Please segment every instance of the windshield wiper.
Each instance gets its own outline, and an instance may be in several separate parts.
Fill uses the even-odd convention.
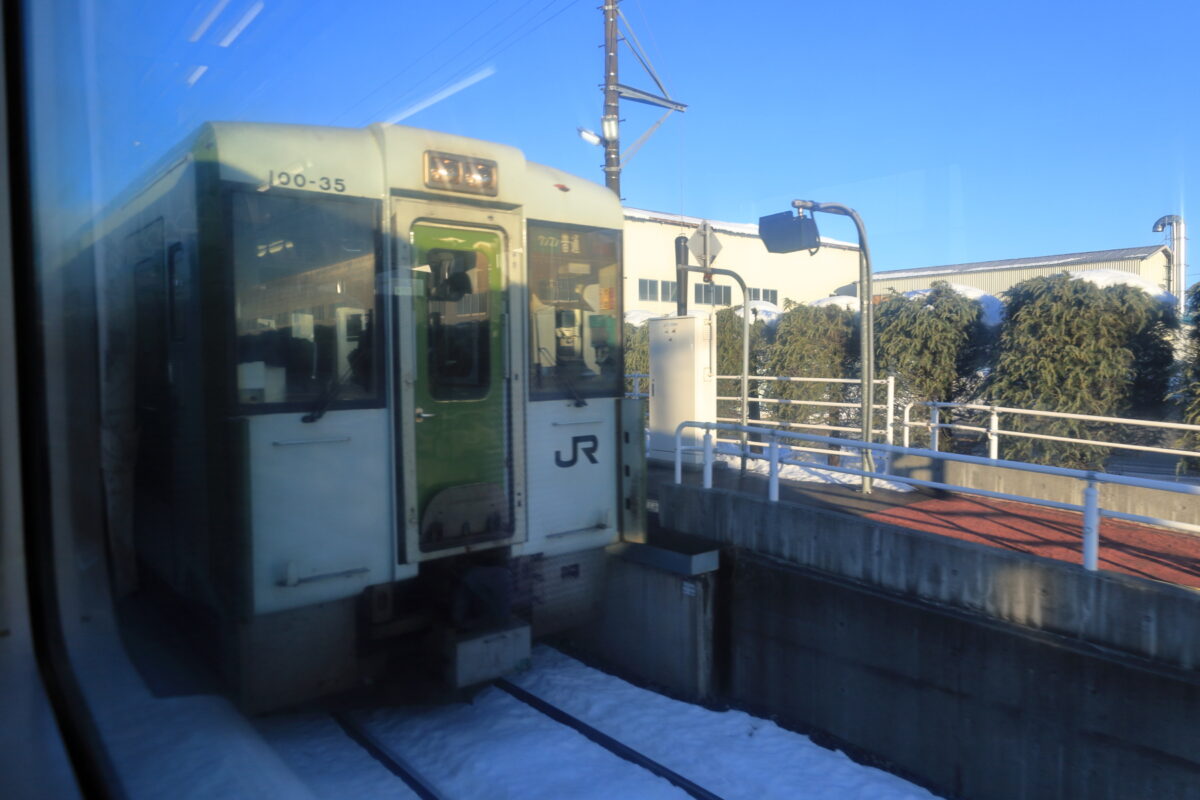
[[[555,356],[545,346],[539,346],[539,352],[543,354],[553,363],[554,369],[554,374],[561,387],[564,387],[573,400],[575,407],[583,407],[587,405],[587,401],[579,393],[570,379],[562,369]]]
[[[328,410],[331,404],[340,396],[342,388],[349,379],[355,367],[351,365],[339,378],[335,378],[318,396],[309,412],[300,419],[302,423],[312,423],[322,418]]]

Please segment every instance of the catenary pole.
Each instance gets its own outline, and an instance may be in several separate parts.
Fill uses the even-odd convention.
[[[618,52],[617,8],[619,0],[605,0],[604,10],[605,20],[605,55],[604,106],[601,131],[605,149],[605,163],[604,167],[606,186],[620,197],[620,174],[621,164],[619,139]]]

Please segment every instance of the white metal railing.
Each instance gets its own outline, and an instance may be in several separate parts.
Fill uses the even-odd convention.
[[[1001,415],[1007,415],[1073,420],[1120,425],[1128,428],[1185,431],[1200,434],[1200,426],[1182,423],[1162,422],[1062,412],[1043,411],[990,405],[935,402],[907,403],[903,409],[901,425],[903,446],[910,446],[910,430],[916,428],[928,430],[930,437],[930,450],[938,451],[940,430],[950,430],[985,434],[988,444],[989,459],[999,458],[1000,438],[1005,436],[1058,442],[1200,458],[1200,451],[1124,443],[1097,439],[1082,439],[1001,428]],[[942,421],[942,410],[955,411],[988,412],[987,426]],[[912,421],[911,410],[918,406],[929,408],[929,422]]]
[[[872,404],[874,408],[884,411],[884,427],[872,429],[873,435],[882,437],[886,443],[893,445],[896,415],[895,379],[892,375],[873,382],[886,388],[886,399],[881,403]],[[861,403],[810,400],[796,400],[784,398],[753,398],[748,402],[771,405],[805,406],[854,410],[861,409]],[[824,423],[804,423],[791,421],[759,420],[755,423],[761,426],[809,429],[857,433],[862,429],[857,426],[843,426]],[[859,379],[834,378],[757,376],[750,376],[749,381],[773,382],[860,384]],[[625,395],[632,398],[648,398],[648,394],[641,391],[643,378],[648,380],[649,376],[644,373],[626,374],[632,382],[632,390]],[[740,397],[718,395],[715,400],[740,402]],[[827,453],[836,453],[828,448],[806,448],[808,452]],[[740,376],[717,376],[716,380],[740,380]],[[718,417],[718,421],[737,421],[724,417]]]
[[[1083,548],[1083,566],[1089,570],[1097,570],[1099,553],[1099,524],[1101,516],[1145,523],[1200,535],[1200,525],[1105,509],[1099,505],[1099,485],[1114,484],[1183,494],[1200,495],[1200,487],[1191,485],[1089,471],[939,452],[909,447],[836,438],[768,428],[723,423],[684,421],[675,430],[675,483],[682,483],[682,456],[684,452],[703,452],[703,485],[707,490],[713,487],[714,431],[733,431],[763,438],[766,444],[766,454],[749,451],[743,452],[744,457],[768,461],[768,499],[773,502],[779,501],[779,469],[781,465],[794,464],[813,469],[887,480],[912,485],[1015,501],[1065,510],[1082,512]],[[781,452],[780,440],[791,439],[839,446],[848,450],[863,450],[902,455],[909,454],[965,463],[1008,468],[1021,471],[1072,478],[1085,482],[1082,505],[889,474],[885,471],[867,471],[845,466],[825,465],[798,461]],[[703,443],[701,447],[683,446],[683,431],[687,428],[704,430]]]
[[[877,378],[872,383],[886,387],[886,397],[883,403],[873,403],[873,408],[883,411],[885,420],[883,428],[872,428],[872,436],[882,436],[886,443],[893,444],[896,413],[895,404],[895,377]],[[797,400],[782,398],[755,398],[752,402],[770,405],[805,406],[855,410],[861,410],[862,403],[812,400]],[[791,421],[759,420],[755,423],[760,426],[809,429],[861,433],[861,426],[842,426],[823,423],[804,423]],[[852,378],[785,377],[779,376],[752,376],[749,381],[793,383],[860,384],[861,380]],[[805,448],[808,452],[835,453],[827,448]],[[740,380],[740,376],[717,376],[717,380]],[[740,401],[740,397],[717,396],[717,400]],[[734,421],[729,418],[718,417],[718,422]]]

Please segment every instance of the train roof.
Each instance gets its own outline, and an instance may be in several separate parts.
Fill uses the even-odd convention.
[[[296,175],[304,175],[306,187],[316,192],[378,198],[394,195],[412,195],[520,211],[528,218],[620,229],[624,217],[616,195],[601,185],[560,170],[526,160],[518,147],[408,126],[381,124],[358,128],[271,123],[214,121],[205,123],[164,156],[141,178],[119,195],[101,216],[102,222],[81,236],[85,244],[103,235],[173,185],[170,177],[190,161],[215,161],[223,180],[269,188],[285,173],[293,183]],[[496,163],[497,189],[495,196],[481,197],[424,186],[424,154],[428,151],[485,159]]]

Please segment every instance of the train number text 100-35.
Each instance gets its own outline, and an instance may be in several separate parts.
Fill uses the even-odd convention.
[[[303,189],[319,189],[325,191],[344,192],[346,187],[344,178],[317,177],[307,176],[302,173],[270,170],[268,176],[268,185],[291,187]]]

